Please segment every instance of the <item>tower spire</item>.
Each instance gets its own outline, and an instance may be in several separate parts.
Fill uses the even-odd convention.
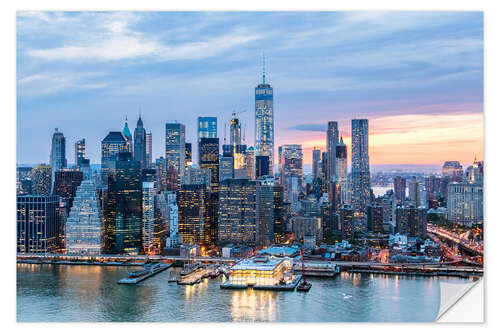
[[[265,84],[265,75],[266,77],[265,72],[265,54],[263,54],[263,84]]]

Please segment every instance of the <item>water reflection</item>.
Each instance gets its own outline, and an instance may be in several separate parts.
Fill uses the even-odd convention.
[[[244,290],[238,290],[232,291],[231,307],[232,311],[231,313],[233,321],[275,321],[276,308],[276,300],[278,293],[270,291],[248,289]]]

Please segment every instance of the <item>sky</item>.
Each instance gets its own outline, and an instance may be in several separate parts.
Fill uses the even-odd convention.
[[[371,11],[319,12],[21,12],[17,12],[17,161],[22,164],[49,163],[51,139],[56,127],[66,136],[66,154],[69,165],[74,162],[74,142],[82,138],[86,139],[88,157],[92,163],[100,163],[100,141],[111,131],[122,131],[126,116],[132,132],[141,113],[146,130],[153,135],[153,159],[164,155],[165,123],[177,121],[186,125],[186,142],[196,142],[197,116],[218,116],[219,138],[224,137],[224,123],[228,124],[233,112],[241,112],[238,116],[243,124],[246,144],[253,145],[254,121],[254,88],[262,79],[262,57],[266,57],[266,80],[274,89],[275,149],[281,144],[302,144],[305,164],[311,163],[312,147],[325,148],[327,121],[337,121],[350,157],[351,118],[369,118],[369,151],[371,164],[441,164],[447,160],[457,160],[464,164],[471,164],[475,155],[483,160],[483,14],[479,12],[378,12]],[[192,155],[197,156],[196,143]]]

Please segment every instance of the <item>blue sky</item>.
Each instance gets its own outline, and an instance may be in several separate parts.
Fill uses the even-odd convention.
[[[439,158],[465,160],[475,152],[482,158],[483,67],[483,16],[480,12],[152,12],[17,12],[17,162],[22,163],[48,162],[52,133],[57,126],[67,137],[67,163],[73,163],[75,140],[86,138],[88,156],[92,163],[100,163],[100,142],[110,130],[121,130],[127,115],[132,132],[140,109],[146,129],[152,132],[154,158],[164,155],[164,123],[176,121],[186,124],[188,142],[195,142],[197,116],[217,116],[219,120],[219,137],[223,136],[224,122],[229,122],[232,111],[248,110],[239,116],[246,127],[246,144],[253,145],[254,86],[261,80],[262,53],[266,56],[267,78],[274,88],[276,145],[302,142],[308,164],[311,147],[324,142],[324,123],[335,119],[349,142],[350,118],[370,118],[371,158],[372,163],[440,163]],[[402,137],[416,143],[403,152],[392,144]],[[428,131],[434,127],[441,135]]]

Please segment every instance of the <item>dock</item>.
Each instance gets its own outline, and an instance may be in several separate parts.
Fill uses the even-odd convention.
[[[210,267],[204,267],[189,274],[183,277],[179,277],[177,281],[178,286],[179,285],[192,285],[200,283],[202,279],[211,277],[210,276],[210,274],[216,270],[216,268],[212,266],[208,266]]]
[[[340,273],[340,267],[337,265],[330,262],[304,262],[303,264],[300,262],[294,262],[293,267],[293,271],[301,274],[305,276],[322,277],[334,277]]]
[[[122,279],[117,282],[119,284],[137,284],[161,272],[171,267],[171,264],[166,264],[160,263],[160,267],[156,270],[147,274],[134,278],[127,277]]]
[[[222,289],[244,289],[251,288],[257,290],[280,291],[294,291],[298,284],[302,278],[301,274],[295,276],[291,283],[280,285],[240,285],[230,284],[229,281],[221,284],[220,287]]]

